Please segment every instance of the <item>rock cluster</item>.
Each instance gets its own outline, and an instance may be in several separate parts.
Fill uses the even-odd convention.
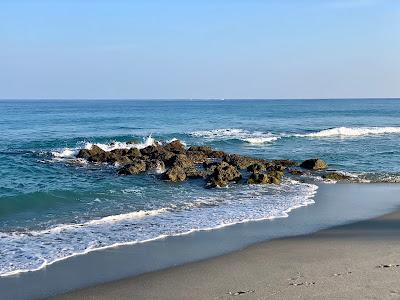
[[[82,158],[94,163],[105,163],[119,165],[118,175],[132,175],[142,173],[148,171],[153,171],[161,174],[161,179],[177,182],[195,178],[203,178],[206,182],[206,187],[224,187],[232,182],[237,183],[241,181],[251,184],[280,184],[285,172],[294,175],[302,175],[302,170],[287,168],[299,166],[295,161],[287,160],[275,160],[271,161],[235,154],[229,154],[222,151],[215,150],[208,146],[192,146],[187,149],[178,139],[169,143],[155,143],[142,149],[135,148],[125,149],[117,149],[110,151],[105,151],[94,144],[91,149],[81,149],[77,155],[78,158]],[[326,168],[326,163],[319,159],[311,159],[303,162],[300,167],[307,169],[316,170]]]

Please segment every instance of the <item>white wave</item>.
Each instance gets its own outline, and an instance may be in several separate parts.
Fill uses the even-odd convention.
[[[129,149],[134,148],[141,149],[154,145],[159,144],[158,140],[157,142],[151,135],[145,139],[142,143],[130,143],[114,141],[114,142],[108,144],[96,143],[86,143],[84,148],[90,150],[94,144],[100,148],[105,151],[110,151],[118,149]]]
[[[178,141],[179,140],[183,146],[184,145],[186,148],[187,146],[187,144],[183,141],[176,138],[172,138],[172,139],[166,141],[166,143],[170,143],[176,141]]]
[[[400,127],[339,127],[337,128],[333,128],[311,133],[305,134],[300,134],[295,136],[304,137],[318,137],[322,138],[327,137],[354,137],[370,135],[396,134],[400,134]]]
[[[223,129],[217,129],[191,132],[190,135],[197,137],[200,137],[205,139],[216,140],[221,140],[238,139],[250,144],[261,145],[259,144],[271,143],[278,140],[281,137],[275,136],[269,132],[265,133],[265,132],[256,131],[252,132],[247,130],[234,128],[227,128]]]
[[[105,151],[111,151],[117,149],[129,149],[133,148],[142,149],[152,145],[161,144],[150,136],[144,139],[142,143],[133,143],[121,142],[115,141],[108,144],[100,143],[94,143],[86,142],[83,148],[90,150],[94,144],[100,148]],[[75,159],[81,147],[75,148],[64,148],[56,150],[51,152],[52,156],[58,160]]]
[[[129,244],[141,243],[170,236],[186,234],[197,231],[210,230],[244,222],[287,217],[289,212],[296,208],[314,203],[313,197],[318,186],[286,180],[279,186],[236,186],[231,189],[224,189],[206,192],[201,197],[195,190],[191,196],[191,191],[186,190],[180,203],[174,203],[167,207],[151,210],[146,210],[117,215],[113,215],[79,224],[64,224],[48,229],[24,232],[0,232],[0,247],[2,255],[0,262],[0,277],[42,268],[57,261],[71,257],[106,248]]]
[[[279,139],[278,137],[254,137],[252,138],[244,138],[243,140],[251,144],[259,144],[270,143],[275,141]]]
[[[59,151],[52,151],[51,153],[54,157],[59,158],[73,158],[77,155],[78,151],[77,149],[66,148]]]

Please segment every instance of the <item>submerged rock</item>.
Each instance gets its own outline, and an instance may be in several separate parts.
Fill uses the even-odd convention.
[[[308,159],[310,160],[306,160],[301,163],[300,166],[301,167],[305,169],[315,170],[319,170],[326,169],[328,166],[326,162],[320,159]]]
[[[322,177],[325,179],[332,180],[336,181],[347,180],[351,179],[351,177],[342,173],[336,172],[331,172],[324,174]]]

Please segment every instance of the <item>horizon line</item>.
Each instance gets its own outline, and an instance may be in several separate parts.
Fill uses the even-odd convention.
[[[0,98],[0,101],[255,101],[274,101],[291,100],[295,101],[302,100],[400,100],[400,97],[358,97],[340,98],[331,97],[327,98]]]

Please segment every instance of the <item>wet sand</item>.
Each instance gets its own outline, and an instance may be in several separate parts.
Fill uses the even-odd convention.
[[[400,210],[384,216],[320,231],[313,234],[274,240],[257,244],[243,250],[205,260],[113,282],[99,285],[56,297],[56,299],[396,299],[400,297]]]

